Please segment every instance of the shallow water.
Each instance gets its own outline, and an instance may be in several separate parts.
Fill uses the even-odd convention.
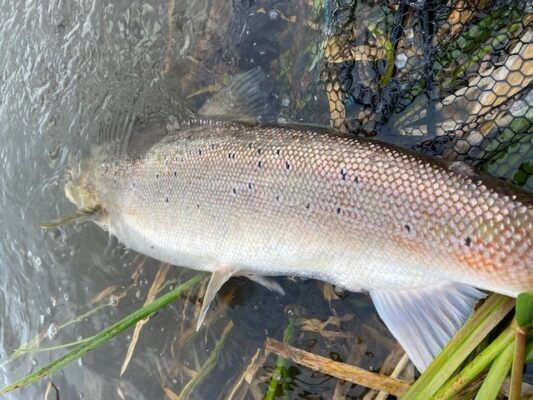
[[[206,99],[206,94],[185,101],[185,95],[212,83],[214,76],[228,75],[260,65],[278,56],[283,46],[271,39],[258,44],[257,30],[248,30],[251,21],[265,29],[283,29],[285,24],[276,9],[247,16],[248,6],[234,7],[202,1],[175,3],[170,33],[167,22],[170,3],[165,1],[113,1],[106,4],[92,0],[74,3],[61,1],[29,1],[24,4],[17,1],[0,0],[0,86],[1,161],[0,182],[0,360],[4,360],[17,348],[43,332],[48,336],[42,343],[44,347],[70,342],[94,333],[143,303],[159,265],[156,261],[146,260],[134,287],[120,301],[116,296],[134,281],[131,277],[142,260],[90,223],[46,232],[38,228],[40,223],[72,209],[62,192],[62,176],[68,159],[86,150],[109,117],[134,110],[143,115],[180,118],[186,105],[193,108]],[[52,377],[64,399],[91,398],[163,398],[162,386],[178,393],[190,378],[174,365],[168,346],[195,317],[178,305],[162,312],[145,327],[130,366],[121,379],[119,373],[131,336],[130,332]],[[191,398],[216,398],[225,395],[268,334],[279,338],[286,323],[283,308],[297,299],[301,290],[288,281],[283,282],[289,294],[283,300],[246,281],[237,280],[227,287],[236,291],[231,308],[217,325],[223,326],[230,317],[235,325],[207,382],[192,393]],[[60,354],[60,350],[23,356],[3,367],[0,374],[0,387],[35,369]],[[194,369],[194,362],[203,363],[221,331],[216,325],[179,352],[179,361]],[[290,93],[277,93],[271,100],[277,116],[291,118]],[[303,391],[319,392],[326,390],[328,378],[305,377],[295,383]],[[12,394],[6,398],[35,398],[43,395],[47,380]],[[58,331],[62,324],[98,306],[103,307],[92,315]],[[321,317],[331,314],[323,300],[309,311]],[[173,279],[190,273],[173,266],[166,278]],[[111,288],[99,302],[91,303],[105,288]],[[301,284],[321,293],[315,281]],[[277,361],[272,357],[264,363],[267,370]]]
[[[310,68],[318,52],[304,49],[317,48],[321,35],[321,16],[303,3],[268,2],[176,1],[168,24],[172,1],[48,1],[0,0],[0,162],[0,360],[5,360],[14,350],[44,332],[43,347],[58,345],[89,336],[143,304],[160,265],[123,248],[117,241],[90,223],[43,231],[38,224],[73,209],[63,194],[62,177],[68,160],[85,152],[109,119],[132,111],[150,121],[171,121],[185,117],[188,109],[196,109],[226,78],[260,65],[271,75],[284,76],[291,86],[273,80],[269,118],[280,121],[291,120],[328,124],[327,102],[318,83],[318,67]],[[229,333],[213,370],[190,396],[196,399],[227,398],[267,336],[281,339],[290,315],[325,321],[330,316],[346,317],[325,327],[329,333],[320,335],[312,325],[302,326],[293,340],[296,346],[356,363],[366,368],[378,369],[395,344],[363,294],[344,294],[327,302],[323,294],[329,287],[317,282],[278,278],[288,295],[280,297],[244,279],[234,279],[225,287],[209,327],[186,342],[186,333],[193,324],[197,292],[162,311],[145,326],[128,368],[121,378],[120,371],[132,334],[131,330],[50,378],[64,399],[143,399],[164,398],[164,387],[178,393],[207,359],[229,320],[235,325]],[[334,391],[347,393],[347,398],[356,398],[366,391],[309,370],[293,367],[288,381],[294,398],[327,398]],[[33,370],[61,354],[61,350],[26,355],[0,368],[0,387]],[[265,393],[277,358],[270,356],[259,367],[253,382],[259,393]],[[35,398],[44,394],[47,380],[7,396],[12,399]],[[167,273],[167,281],[182,280],[193,273],[174,266]],[[289,71],[273,61],[288,53],[297,60]],[[66,327],[61,326],[98,307],[95,312]]]

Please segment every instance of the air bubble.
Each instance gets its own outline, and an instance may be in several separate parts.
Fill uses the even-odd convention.
[[[109,298],[109,302],[108,304],[113,307],[116,307],[118,305],[119,301],[118,297],[114,295],[110,295]]]
[[[54,339],[56,336],[58,332],[58,328],[57,328],[56,324],[52,323],[49,327],[47,331],[47,335],[50,340]]]
[[[268,17],[273,20],[275,20],[279,18],[279,12],[277,10],[273,9],[270,9],[268,13]]]

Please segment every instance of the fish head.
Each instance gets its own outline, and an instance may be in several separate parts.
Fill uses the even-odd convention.
[[[101,204],[96,187],[95,175],[93,164],[90,160],[85,160],[74,165],[70,165],[66,170],[64,179],[65,179],[64,191],[67,198],[79,209],[95,209],[101,206]]]

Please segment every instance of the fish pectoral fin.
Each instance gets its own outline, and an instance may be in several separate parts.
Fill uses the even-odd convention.
[[[72,223],[88,219],[98,214],[102,211],[102,206],[97,206],[92,208],[86,208],[78,209],[72,213],[66,214],[54,220],[44,223],[39,226],[44,229],[48,229],[56,227],[70,223]]]
[[[229,280],[231,276],[235,275],[237,271],[233,268],[227,267],[220,267],[213,270],[210,280],[207,287],[200,313],[198,319],[196,329],[198,331],[202,325],[210,305],[214,299],[216,295],[225,282]]]
[[[486,296],[484,293],[470,286],[450,282],[435,286],[418,288],[382,291],[374,290],[369,292],[379,315],[392,334],[402,346],[418,370],[422,373],[436,356],[461,327],[473,311],[477,301]]]
[[[281,295],[285,295],[285,293],[282,287],[273,279],[268,277],[252,274],[242,274],[242,275],[272,291],[279,293]]]

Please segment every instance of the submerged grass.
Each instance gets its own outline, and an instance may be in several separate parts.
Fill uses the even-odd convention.
[[[225,326],[219,339],[216,343],[214,348],[211,352],[205,363],[198,368],[198,372],[196,374],[184,387],[178,397],[179,399],[183,399],[188,398],[189,395],[202,381],[212,370],[216,364],[221,350],[223,347],[228,335],[233,328],[233,322],[230,320]]]
[[[0,390],[0,394],[4,394],[35,382],[60,370],[68,364],[78,359],[88,352],[97,348],[106,343],[119,334],[140,321],[152,315],[159,310],[175,300],[182,294],[196,285],[207,275],[204,273],[199,273],[190,279],[164,295],[127,316],[121,320],[88,339],[64,355],[41,368],[10,385]]]
[[[465,388],[476,389],[484,372],[489,371],[476,396],[476,400],[495,399],[512,366],[513,370],[510,387],[511,399],[520,399],[523,364],[533,360],[533,341],[527,331],[532,322],[531,312],[532,294],[521,295],[517,304],[515,319],[491,342],[483,345],[478,355],[461,369],[460,367],[485,338],[505,318],[515,305],[515,300],[504,296],[493,294],[481,306],[417,381],[412,385],[394,376],[378,374],[297,349],[288,345],[298,329],[293,316],[289,317],[282,343],[269,338],[266,343],[266,350],[276,353],[279,357],[264,398],[268,400],[290,395],[290,389],[287,385],[287,359],[315,370],[350,382],[386,392],[404,399],[443,399],[460,398]],[[42,351],[73,347],[69,352],[43,367],[1,390],[0,395],[35,382],[60,370],[69,363],[106,343],[125,330],[146,319],[191,289],[203,280],[207,273],[199,273],[174,289],[154,300],[97,334],[75,343],[41,349]],[[197,360],[196,373],[183,388],[178,398],[185,398],[206,376],[214,366],[233,324],[230,320],[226,325],[208,359],[202,364]]]
[[[280,355],[278,358],[275,370],[273,372],[271,380],[265,396],[265,400],[274,400],[280,391],[283,395],[283,399],[288,398],[287,388],[288,368],[288,364],[287,359]],[[289,316],[287,325],[284,331],[283,340],[283,344],[290,344],[293,338],[295,331],[294,317]],[[282,390],[279,390],[280,386]]]

